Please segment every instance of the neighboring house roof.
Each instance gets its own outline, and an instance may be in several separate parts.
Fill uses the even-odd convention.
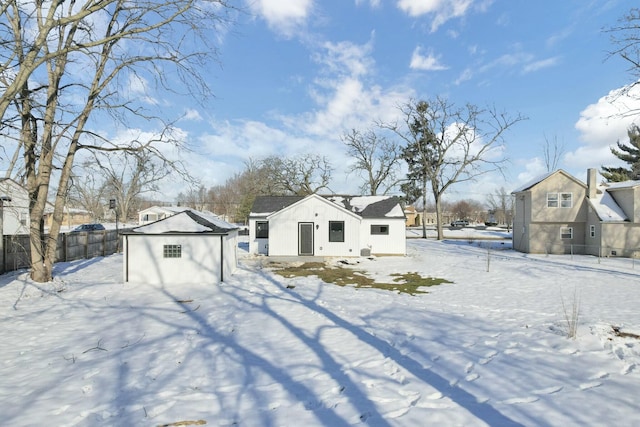
[[[611,222],[628,221],[628,218],[624,212],[616,202],[608,191],[610,187],[606,185],[598,185],[595,198],[587,199],[590,203],[595,212],[601,221],[606,222]]]
[[[238,227],[220,219],[213,215],[189,209],[187,209],[174,215],[150,224],[145,225],[134,228],[129,232],[124,234],[201,234],[205,233],[210,234],[227,234],[231,231],[237,229]]]
[[[257,196],[254,201],[251,211],[250,216],[267,216],[273,213],[289,206],[305,198],[302,196]]]
[[[399,199],[394,196],[354,196],[336,195],[320,196],[314,194],[306,197],[298,196],[259,196],[255,199],[250,216],[253,217],[265,217],[288,207],[309,197],[320,197],[362,218],[405,218],[403,210],[399,203]]]
[[[153,206],[139,212],[139,214],[150,213],[157,213],[174,214],[189,210],[189,207],[173,206]]]
[[[629,189],[634,188],[640,186],[640,181],[636,180],[630,180],[628,181],[618,182],[606,183],[606,184],[602,186],[605,187],[608,191],[612,191],[624,189]]]
[[[512,191],[512,194],[524,191],[526,191],[555,174],[561,174],[581,185],[586,188],[586,184],[581,181],[563,170],[560,169],[558,170],[541,175],[533,179],[522,186]]]

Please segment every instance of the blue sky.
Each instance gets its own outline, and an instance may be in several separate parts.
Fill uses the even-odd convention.
[[[212,67],[210,83],[217,97],[204,109],[194,107],[190,119],[179,123],[196,151],[190,155],[208,166],[201,176],[206,186],[224,183],[229,176],[242,171],[245,160],[270,155],[292,155],[309,152],[329,156],[335,169],[331,190],[344,193],[357,191],[359,178],[344,174],[349,162],[339,136],[351,128],[366,130],[377,120],[390,121],[398,117],[398,106],[410,99],[427,99],[440,95],[461,106],[467,102],[529,117],[516,125],[507,133],[507,179],[499,175],[487,176],[476,183],[454,186],[449,200],[470,197],[483,201],[487,195],[503,185],[508,191],[546,171],[542,155],[545,138],[563,143],[565,152],[559,166],[584,180],[587,168],[616,163],[608,147],[625,138],[631,119],[612,117],[617,107],[606,98],[611,92],[631,82],[626,63],[616,57],[606,59],[612,45],[604,28],[611,26],[630,9],[627,1],[586,1],[388,0],[256,0],[245,4],[247,10],[221,44],[221,65]]]
[[[615,24],[631,7],[627,0],[538,0],[236,0],[243,9],[227,32],[215,35],[219,53],[219,63],[210,63],[205,74],[215,97],[203,106],[186,98],[150,93],[145,81],[133,81],[129,90],[165,110],[168,117],[182,116],[176,130],[192,151],[180,153],[188,167],[208,187],[221,184],[244,169],[245,161],[273,155],[288,156],[310,153],[327,156],[335,169],[330,189],[337,193],[356,193],[362,182],[358,176],[346,174],[350,161],[340,137],[350,129],[367,130],[377,121],[390,122],[399,118],[398,106],[410,100],[444,97],[457,105],[471,103],[526,116],[528,120],[518,123],[506,135],[506,154],[509,159],[505,175],[486,175],[476,182],[453,186],[446,199],[474,198],[481,201],[501,186],[510,191],[546,171],[542,156],[545,138],[563,143],[565,152],[559,166],[585,181],[587,168],[618,163],[608,149],[619,139],[626,140],[626,129],[634,118],[614,116],[630,106],[640,106],[638,99],[612,101],[609,95],[632,81],[625,62],[616,57],[606,59],[611,48],[610,36],[602,30]],[[136,122],[139,128],[126,131],[104,130],[113,140],[154,134],[158,130]],[[170,202],[182,188],[167,182],[160,197]]]

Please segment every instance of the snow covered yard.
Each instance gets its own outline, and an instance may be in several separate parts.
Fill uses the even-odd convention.
[[[416,426],[420,425],[501,426],[529,426],[640,425],[640,340],[613,335],[612,325],[629,334],[640,333],[640,265],[636,270],[630,260],[559,256],[532,256],[505,250],[492,252],[487,263],[487,249],[464,241],[444,242],[408,240],[408,257],[361,259],[356,267],[385,282],[392,273],[414,272],[455,282],[428,288],[428,293],[413,296],[374,289],[358,289],[321,283],[314,277],[285,279],[262,267],[260,260],[245,258],[238,272],[223,285],[155,286],[122,282],[121,255],[58,265],[54,283],[35,285],[22,274],[0,275],[0,424],[15,426],[51,425],[66,426],[212,425],[217,426]],[[565,313],[579,304],[577,340],[567,339]]]

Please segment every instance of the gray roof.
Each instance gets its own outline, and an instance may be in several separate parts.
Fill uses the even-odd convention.
[[[400,199],[394,196],[362,196],[340,195],[323,195],[322,197],[351,212],[363,218],[404,218],[404,211],[399,207]],[[250,217],[265,217],[306,198],[302,196],[257,196],[251,210]]]

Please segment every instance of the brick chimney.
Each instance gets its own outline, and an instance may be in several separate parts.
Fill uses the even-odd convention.
[[[593,168],[589,168],[587,171],[587,197],[591,199],[595,198],[596,197],[597,185],[597,169]]]

